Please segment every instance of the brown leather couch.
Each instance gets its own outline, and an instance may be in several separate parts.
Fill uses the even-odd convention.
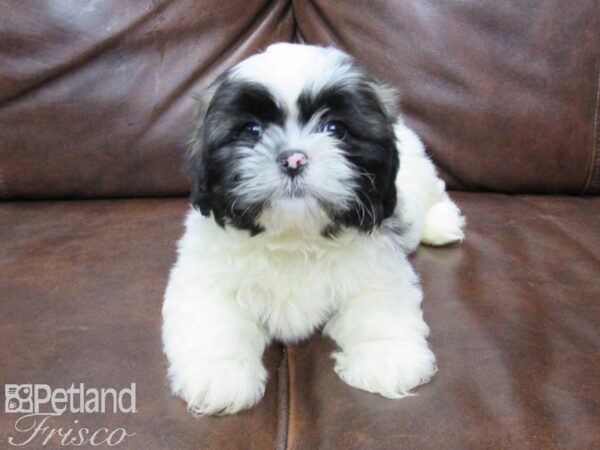
[[[53,426],[123,427],[133,434],[120,448],[143,449],[325,449],[600,448],[600,196],[600,136],[600,4],[598,0],[406,1],[131,0],[73,1],[0,1],[0,233],[0,383],[42,383],[59,388],[82,382],[89,386],[121,388],[137,383],[136,414],[66,414],[53,418]],[[160,336],[162,295],[187,206],[188,181],[181,170],[181,157],[195,120],[195,93],[234,63],[277,40],[337,45],[353,54],[381,78],[401,88],[405,118],[423,138],[469,222],[464,244],[441,249],[420,248],[412,259],[422,279],[425,293],[424,307],[440,369],[433,382],[418,389],[417,396],[394,401],[348,387],[333,373],[332,342],[320,336],[293,346],[272,345],[264,357],[270,376],[265,398],[256,408],[231,417],[191,417],[182,401],[169,395]],[[3,446],[14,432],[15,414],[1,412],[0,435]],[[45,448],[59,448],[55,438]]]

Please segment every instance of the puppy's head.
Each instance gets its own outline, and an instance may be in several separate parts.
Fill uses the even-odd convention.
[[[208,91],[189,157],[195,179],[191,202],[205,215],[212,215],[220,225],[249,230],[251,234],[310,228],[329,236],[349,226],[368,232],[393,213],[396,203],[395,179],[399,164],[393,127],[395,119],[395,98],[390,89],[378,83],[348,55],[336,49],[290,44],[277,44],[244,61],[219,78]]]

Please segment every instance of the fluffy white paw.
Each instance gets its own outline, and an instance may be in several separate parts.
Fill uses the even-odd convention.
[[[412,395],[410,391],[414,388],[429,381],[436,371],[435,356],[426,345],[408,344],[392,340],[368,342],[349,346],[342,351],[332,354],[336,361],[335,370],[342,380],[353,387],[394,399]]]
[[[250,361],[243,359],[218,359],[202,364],[196,364],[192,367],[186,367],[185,371],[179,372],[171,365],[170,372],[171,386],[174,393],[186,401],[190,410],[196,415],[213,414],[233,414],[241,410],[252,407],[263,397],[267,378],[267,372],[260,361]]]
[[[464,236],[463,228],[465,224],[465,219],[461,214],[459,208],[449,200],[436,203],[426,212],[421,242],[426,244],[436,246],[440,246],[463,240]]]

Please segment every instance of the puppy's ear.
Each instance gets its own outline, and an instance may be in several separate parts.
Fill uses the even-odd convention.
[[[192,176],[191,204],[205,216],[209,216],[211,211],[210,192],[210,188],[208,184],[208,156],[206,150],[206,145],[207,139],[205,134],[206,128],[206,120],[212,100],[217,90],[222,83],[225,75],[218,78],[202,93],[198,99],[200,104],[198,111],[198,123],[191,140],[189,149],[186,156],[186,165]]]
[[[382,198],[383,216],[385,218],[390,217],[394,213],[397,203],[396,177],[399,169],[399,161],[398,152],[396,151],[392,158],[390,166],[390,171],[392,175],[390,179],[387,184],[387,186],[383,192]]]
[[[368,83],[377,97],[385,113],[391,121],[395,121],[399,113],[399,99],[398,91],[396,88],[386,84],[377,80],[373,80]]]
[[[370,85],[378,99],[386,116],[389,123],[393,126],[398,118],[400,113],[398,95],[397,89],[391,86],[374,79]],[[394,135],[393,142],[393,146],[390,164],[390,169],[391,177],[388,181],[382,196],[383,218],[391,216],[395,209],[397,203],[396,178],[399,167],[399,158],[395,136],[395,132],[391,130]]]

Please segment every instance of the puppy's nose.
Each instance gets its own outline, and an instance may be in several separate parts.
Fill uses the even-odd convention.
[[[298,150],[289,150],[283,152],[279,154],[277,158],[278,162],[284,171],[291,176],[297,175],[308,163],[308,159],[307,155],[303,152]]]

